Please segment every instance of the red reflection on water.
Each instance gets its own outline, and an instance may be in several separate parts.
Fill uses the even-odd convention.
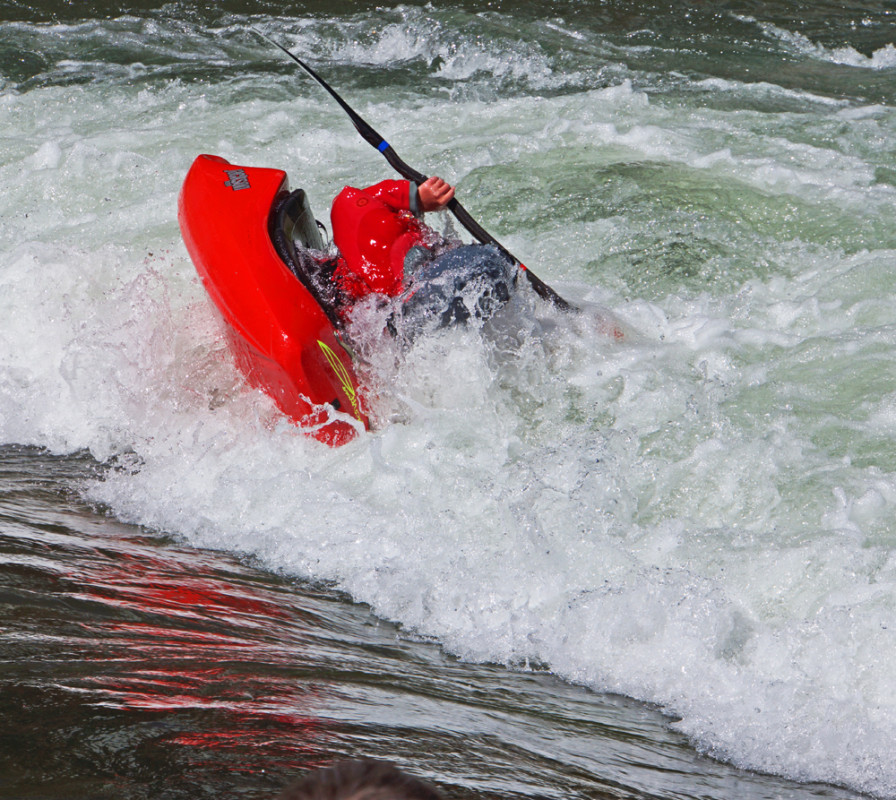
[[[94,600],[99,598],[118,606],[151,613],[164,611],[177,616],[235,619],[244,625],[268,624],[270,620],[287,620],[291,616],[281,605],[257,595],[252,586],[230,582],[218,578],[179,571],[171,572],[172,563],[158,559],[136,558],[124,556],[121,561],[104,562],[105,569],[94,571],[89,577],[89,597]]]
[[[194,766],[229,761],[238,751],[241,770],[262,771],[271,766],[271,757],[286,766],[306,765],[308,753],[319,749],[327,731],[312,709],[321,703],[320,687],[301,676],[308,671],[308,645],[313,633],[292,594],[282,586],[253,585],[249,580],[217,571],[202,573],[202,564],[129,556],[113,559],[99,559],[77,577],[80,585],[73,595],[97,608],[94,618],[79,623],[91,641],[81,685],[90,692],[92,705],[141,717],[147,715],[161,727],[153,737],[154,746],[189,751],[182,755]]]

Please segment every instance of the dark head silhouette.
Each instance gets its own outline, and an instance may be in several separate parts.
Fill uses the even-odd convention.
[[[338,762],[330,767],[313,771],[285,789],[279,796],[277,800],[443,800],[437,791],[426,783],[401,771],[392,763],[365,759]]]

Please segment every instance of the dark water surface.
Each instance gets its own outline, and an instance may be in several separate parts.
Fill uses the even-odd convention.
[[[658,712],[629,700],[572,687],[541,671],[512,672],[498,666],[462,664],[431,644],[409,637],[336,592],[291,581],[226,554],[203,551],[116,521],[80,501],[72,490],[98,467],[88,456],[55,457],[27,447],[5,446],[0,453],[0,798],[267,798],[301,772],[342,757],[388,758],[440,784],[450,797],[653,798],[850,798],[849,793],[754,775],[699,757]]]

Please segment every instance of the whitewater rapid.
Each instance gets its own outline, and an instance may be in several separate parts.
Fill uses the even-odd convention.
[[[60,28],[21,25],[27,37],[81,37],[84,54],[57,59],[44,83],[0,92],[0,439],[64,453],[87,450],[110,471],[83,492],[121,519],[176,534],[194,545],[253,555],[272,570],[330,584],[465,659],[547,668],[572,682],[658,704],[702,751],[749,768],[896,797],[892,744],[896,739],[896,639],[894,539],[896,395],[892,382],[896,249],[893,106],[758,82],[633,70],[597,32],[553,22],[538,29],[580,46],[573,64],[526,39],[517,59],[509,36],[494,49],[434,10],[397,9],[380,33],[352,34],[365,20],[297,21],[283,39],[329,57],[359,110],[408,162],[451,180],[473,215],[563,295],[589,310],[571,318],[530,299],[489,330],[452,331],[425,339],[399,358],[386,344],[370,376],[379,429],[335,451],[303,436],[239,378],[178,233],[174,211],[180,184],[195,154],[211,151],[238,163],[285,168],[324,220],[329,200],[345,182],[374,183],[388,170],[338,110],[292,73],[238,19],[212,32],[129,18]],[[861,58],[744,18],[740,22],[805,58],[858,70],[893,70],[891,47]],[[374,65],[397,75],[397,90],[352,82],[345,64]],[[96,38],[131,51],[132,63],[93,63]],[[154,69],[147,49],[200,53],[182,63]],[[400,74],[428,69],[433,82],[421,90]],[[626,328],[625,340],[606,334],[608,317]]]

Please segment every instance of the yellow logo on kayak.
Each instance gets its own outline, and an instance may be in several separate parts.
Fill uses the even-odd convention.
[[[352,407],[356,418],[361,419],[357,398],[357,394],[352,382],[351,377],[347,370],[334,351],[326,344],[318,339],[318,344],[340,383]]]

